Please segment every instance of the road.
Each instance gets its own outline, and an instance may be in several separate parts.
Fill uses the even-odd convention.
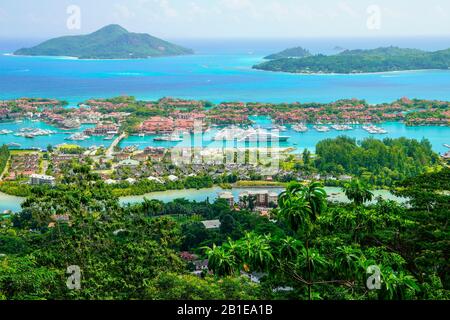
[[[122,140],[127,137],[127,135],[126,133],[122,133],[118,138],[116,138],[108,148],[106,152],[106,156],[109,157],[113,155],[114,149],[121,141]]]

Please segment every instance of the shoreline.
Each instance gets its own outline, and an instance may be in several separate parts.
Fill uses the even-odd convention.
[[[132,59],[120,58],[113,58],[109,59],[105,58],[83,58],[72,56],[61,56],[53,55],[55,56],[41,55],[19,55],[12,53],[4,53],[3,56],[19,57],[40,58],[58,59],[62,60],[66,60],[89,61],[137,61],[141,60],[143,61],[158,58],[171,58],[185,56],[192,56],[196,55],[195,53],[191,54],[179,55],[157,56],[153,57],[150,56],[146,58],[136,58]]]
[[[291,72],[287,71],[269,70],[251,67],[251,69],[256,71],[263,72],[268,72],[281,74],[288,75],[314,76],[355,76],[362,75],[360,76],[369,75],[391,75],[396,74],[415,73],[432,72],[430,71],[438,72],[436,71],[443,72],[450,72],[450,69],[419,69],[403,70],[389,71],[369,72],[365,72],[343,73],[328,73],[312,72],[308,73],[304,72]]]

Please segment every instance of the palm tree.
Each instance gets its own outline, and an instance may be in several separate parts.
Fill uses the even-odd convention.
[[[349,200],[353,201],[356,206],[360,206],[364,204],[365,202],[372,201],[372,200],[374,196],[366,184],[357,179],[355,179],[345,185],[343,189],[345,194]]]
[[[237,243],[240,256],[240,258],[245,265],[245,269],[249,270],[251,266],[255,270],[262,271],[266,271],[270,268],[271,264],[274,260],[270,243],[271,239],[270,236],[263,236],[257,235],[253,233],[247,233],[244,238]]]
[[[256,205],[256,200],[257,200],[255,195],[246,195],[241,198],[242,205],[243,207],[252,211],[255,209]]]
[[[279,196],[279,215],[287,221],[291,229],[295,232],[302,230],[306,237],[306,244],[305,249],[309,280],[308,285],[309,299],[312,300],[312,262],[309,247],[309,235],[318,216],[322,213],[325,208],[326,195],[325,191],[318,182],[314,182],[307,186],[303,186],[297,182],[291,182],[288,186],[286,191]]]
[[[288,185],[287,190],[280,195],[279,200],[279,214],[288,222],[291,229],[296,232],[302,229],[305,231],[309,231],[312,222],[316,220],[318,215],[322,213],[326,205],[326,192],[318,182],[314,182],[307,186],[303,186],[297,182],[293,182]]]
[[[214,244],[212,248],[205,247],[205,252],[208,257],[208,267],[216,274],[220,276],[226,276],[234,274],[236,272],[238,264],[235,257],[233,250],[232,251],[229,243],[227,244],[223,244],[220,248]]]

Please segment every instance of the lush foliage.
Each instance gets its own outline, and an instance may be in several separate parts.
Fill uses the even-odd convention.
[[[117,199],[99,177],[91,172],[88,166],[78,165],[66,171],[61,185],[54,188],[42,187],[34,188],[32,194],[24,203],[22,212],[0,223],[0,299],[323,299],[449,299],[448,257],[449,237],[448,221],[449,213],[449,169],[406,180],[398,185],[397,192],[411,197],[411,207],[407,208],[390,201],[379,200],[376,205],[365,207],[359,202],[347,205],[326,204],[326,195],[320,184],[301,185],[292,182],[280,197],[279,206],[271,220],[246,210],[234,211],[224,201],[195,203],[180,199],[170,203],[148,200],[138,204],[121,207]],[[203,273],[202,277],[192,276],[193,264],[181,258],[181,250],[196,253],[200,259],[209,258],[209,267],[215,274]],[[66,268],[73,265],[80,266],[82,273],[81,290],[68,290]],[[368,266],[380,267],[381,290],[369,290],[366,285]],[[217,230],[206,229],[201,220],[219,219],[222,225]],[[259,276],[259,282],[251,282],[242,272]],[[419,197],[435,195],[432,204]]]
[[[326,56],[322,54],[300,58],[282,58],[266,62],[255,66],[254,68],[271,71],[280,71],[294,73],[341,73],[345,74],[354,73],[384,72],[393,71],[428,69],[442,69],[446,70],[450,68],[450,49],[433,52],[429,52],[413,49],[403,49],[395,47],[387,47],[369,50],[348,50],[335,55]]]
[[[339,174],[348,174],[356,176],[367,182],[372,184],[390,186],[396,181],[415,176],[425,172],[426,168],[432,166],[438,162],[438,155],[433,152],[430,142],[427,140],[418,141],[405,138],[394,139],[388,138],[381,141],[373,138],[363,140],[359,145],[355,139],[345,137],[339,137],[335,139],[327,139],[319,142],[316,147],[316,151],[318,158],[315,163],[319,172]]]

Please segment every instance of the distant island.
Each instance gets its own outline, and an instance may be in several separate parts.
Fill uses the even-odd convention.
[[[253,67],[255,69],[270,71],[286,72],[293,73],[335,73],[342,74],[365,73],[416,70],[435,69],[448,70],[450,67],[450,49],[442,50],[433,52],[429,52],[416,49],[407,49],[395,47],[385,47],[369,50],[346,50],[340,53],[333,55],[320,55],[292,58],[282,58],[276,59],[262,63]]]
[[[293,48],[287,49],[278,53],[270,55],[263,59],[272,60],[286,58],[302,58],[307,57],[312,55],[309,51],[301,47],[297,47]]]
[[[109,25],[93,33],[86,35],[60,37],[46,41],[32,48],[24,48],[16,51],[13,55],[34,56],[65,56],[76,57],[80,59],[139,59],[153,57],[159,57],[183,55],[194,54],[192,50],[173,44],[147,34],[132,33],[118,25]]]

